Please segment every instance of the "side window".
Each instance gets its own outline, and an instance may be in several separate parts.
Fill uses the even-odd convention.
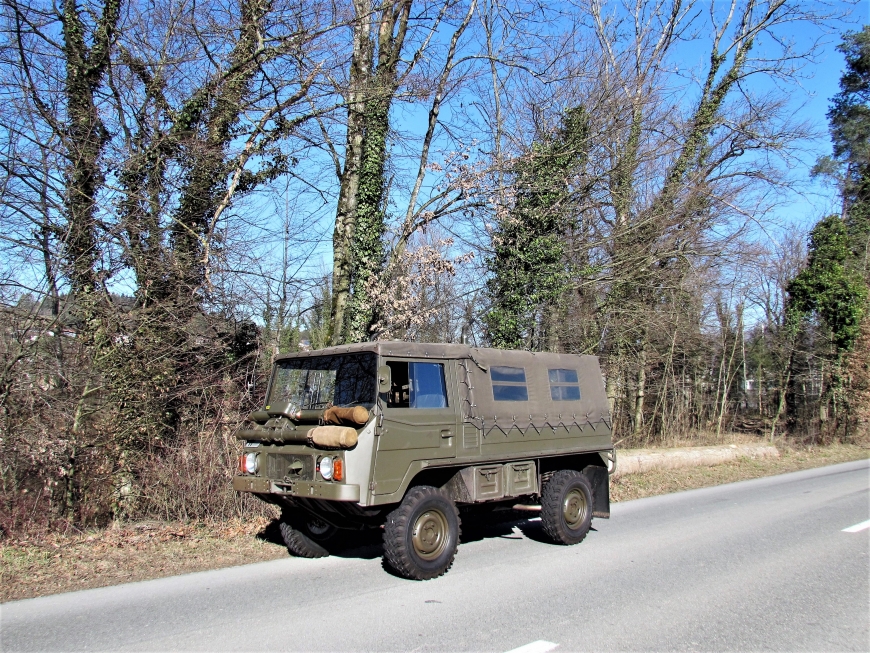
[[[391,368],[391,387],[388,397],[387,407],[394,408],[415,408],[419,409],[444,408],[448,407],[444,368],[443,364],[435,363],[388,361],[387,365]]]
[[[524,368],[501,366],[495,366],[490,368],[490,373],[493,389],[493,396],[495,401],[528,401],[528,393]]]
[[[391,387],[388,395],[387,408],[408,408],[410,401],[410,391],[408,362],[388,361],[387,364],[390,368],[391,372]]]
[[[577,371],[569,369],[548,369],[551,394],[552,401],[577,401],[581,399],[581,395]]]

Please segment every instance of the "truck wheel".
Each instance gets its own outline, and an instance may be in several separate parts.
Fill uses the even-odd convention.
[[[418,486],[409,490],[399,507],[388,515],[384,528],[384,558],[386,563],[399,574],[407,579],[426,580],[443,575],[452,565],[458,546],[460,531],[459,513],[453,502],[439,489],[429,486]]]
[[[280,530],[285,543],[290,553],[298,557],[311,558],[327,557],[330,552],[325,548],[326,544],[336,536],[338,529],[313,517],[294,517],[292,518],[282,518],[280,525]]]
[[[575,470],[560,470],[553,475],[543,488],[541,506],[541,519],[544,530],[556,543],[568,545],[576,544],[582,541],[590,529],[592,517],[592,492],[587,478]]]

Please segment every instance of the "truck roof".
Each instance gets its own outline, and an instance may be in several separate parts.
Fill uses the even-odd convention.
[[[336,346],[320,349],[277,355],[275,361],[290,359],[367,352],[372,352],[382,356],[418,358],[461,359],[470,359],[483,370],[493,365],[557,365],[561,362],[576,364],[578,359],[585,359],[590,362],[598,360],[596,356],[558,353],[471,347],[465,344],[426,343],[399,341],[376,341]]]

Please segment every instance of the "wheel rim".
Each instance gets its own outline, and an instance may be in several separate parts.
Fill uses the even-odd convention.
[[[566,495],[563,504],[563,516],[569,528],[575,529],[581,525],[585,520],[588,510],[588,506],[585,495],[581,490],[575,488],[569,491]]]
[[[312,536],[318,539],[323,539],[329,535],[333,527],[321,520],[317,519],[309,520],[306,525],[309,532]]]
[[[445,549],[448,538],[449,527],[445,516],[440,511],[432,509],[426,511],[417,518],[412,529],[412,543],[415,551],[422,559],[429,560],[437,558]]]

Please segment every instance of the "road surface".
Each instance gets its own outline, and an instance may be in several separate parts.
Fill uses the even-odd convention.
[[[867,460],[859,462],[617,504],[610,520],[593,520],[594,530],[580,546],[564,547],[545,543],[539,521],[518,522],[480,532],[461,545],[453,569],[442,578],[426,582],[406,581],[383,572],[376,545],[321,560],[288,559],[10,603],[0,607],[0,647],[5,651],[162,651],[166,650],[323,651],[508,651],[520,648],[525,653],[620,650],[870,650],[870,596],[868,558],[870,548],[870,480]]]

